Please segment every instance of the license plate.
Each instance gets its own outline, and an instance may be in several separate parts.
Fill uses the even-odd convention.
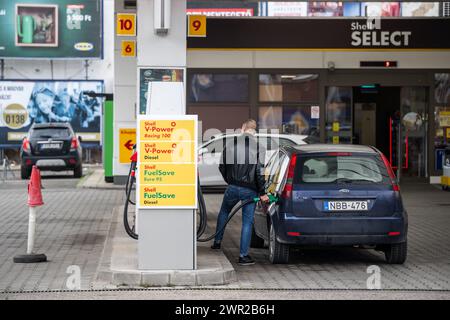
[[[46,144],[42,144],[41,146],[41,149],[60,149],[61,147],[62,146],[58,143],[50,143]]]
[[[368,201],[324,201],[324,210],[327,211],[367,211],[368,209]]]

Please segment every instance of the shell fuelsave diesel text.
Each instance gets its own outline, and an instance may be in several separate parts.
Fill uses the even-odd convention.
[[[145,187],[144,190],[144,199],[175,199],[176,197],[176,195],[172,193],[165,193],[159,192],[155,189],[157,188],[151,188]]]

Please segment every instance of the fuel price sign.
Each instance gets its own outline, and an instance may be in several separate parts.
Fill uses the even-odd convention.
[[[196,115],[173,116],[169,117],[141,115],[138,119],[138,152],[139,156],[138,163],[138,204],[140,208],[196,208],[197,204],[197,119]]]

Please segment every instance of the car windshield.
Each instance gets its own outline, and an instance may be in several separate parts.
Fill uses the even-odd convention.
[[[34,139],[50,139],[48,138],[55,139],[62,139],[70,137],[70,130],[67,128],[36,128],[32,131],[31,138]]]
[[[300,156],[297,162],[295,179],[297,183],[325,183],[329,184],[352,183],[376,183],[389,184],[389,176],[381,157],[368,155],[359,155],[343,156],[326,155],[322,156]]]

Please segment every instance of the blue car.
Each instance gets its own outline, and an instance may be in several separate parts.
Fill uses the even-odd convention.
[[[288,263],[291,246],[368,246],[385,253],[386,261],[391,264],[403,264],[407,256],[407,238],[408,220],[407,213],[403,205],[399,187],[391,167],[385,156],[373,146],[313,144],[311,145],[289,146],[283,147],[271,157],[265,168],[267,191],[279,195],[279,202],[268,205],[258,206],[255,215],[251,247],[263,247],[265,242],[269,244],[269,258],[272,263]]]

